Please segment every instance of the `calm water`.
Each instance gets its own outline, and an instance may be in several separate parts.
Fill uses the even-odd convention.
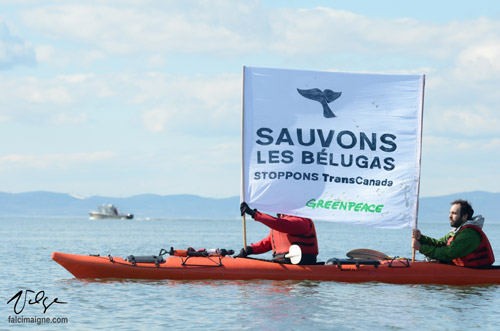
[[[197,329],[220,330],[237,329],[260,330],[339,330],[396,329],[463,330],[477,328],[496,330],[500,322],[500,286],[471,286],[463,287],[427,285],[393,285],[377,283],[350,284],[330,282],[292,281],[100,281],[78,280],[51,259],[51,252],[58,251],[79,254],[95,254],[121,256],[158,254],[160,248],[225,248],[239,251],[243,243],[241,221],[151,219],[153,220],[90,220],[86,218],[24,218],[0,218],[1,256],[4,261],[1,269],[0,290],[2,299],[0,314],[0,330],[9,330],[24,327],[50,330],[127,329],[167,329],[174,330]],[[320,260],[336,257],[343,258],[348,250],[358,248],[376,249],[390,255],[411,257],[410,230],[385,230],[317,221],[316,225],[320,244]],[[11,324],[8,317],[15,317],[13,302],[6,304],[20,290],[44,291],[47,306],[56,298],[67,304],[52,304],[45,313],[42,304],[27,304],[18,316],[30,317],[68,318],[67,324]],[[500,263],[500,222],[487,221],[484,229],[489,236]],[[440,237],[450,229],[445,218],[441,223],[422,223],[418,226],[424,234]],[[247,242],[255,242],[267,235],[268,229],[252,220],[247,220]],[[36,297],[31,292],[28,301]]]

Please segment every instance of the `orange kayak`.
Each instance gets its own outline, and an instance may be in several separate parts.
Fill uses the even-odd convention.
[[[164,259],[145,262],[125,260],[119,257],[78,255],[54,252],[52,258],[77,278],[156,279],[191,280],[213,279],[218,280],[250,280],[255,279],[278,280],[308,280],[349,282],[354,283],[371,281],[398,284],[436,284],[459,285],[492,284],[500,284],[500,268],[482,269],[473,269],[444,264],[418,261],[412,262],[405,259],[373,261],[350,259],[341,260],[333,259],[324,264],[310,265],[302,265],[282,264],[274,262],[250,258],[236,258],[229,256],[190,257],[170,256]]]

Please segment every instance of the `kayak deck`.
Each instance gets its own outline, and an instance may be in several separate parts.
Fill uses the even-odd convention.
[[[355,283],[372,281],[399,284],[435,284],[458,285],[493,284],[500,284],[500,269],[474,269],[442,264],[418,261],[412,262],[406,259],[396,260],[381,260],[379,264],[357,263],[344,264],[335,259],[338,262],[333,264],[301,265],[283,264],[262,260],[246,258],[235,258],[228,256],[190,257],[170,256],[162,263],[137,263],[127,261],[120,257],[84,255],[78,255],[54,252],[52,258],[77,278],[101,278],[196,280],[208,279],[221,280],[250,280],[255,279],[278,280],[303,280],[334,281]]]

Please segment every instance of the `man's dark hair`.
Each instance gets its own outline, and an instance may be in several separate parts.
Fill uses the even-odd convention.
[[[471,220],[474,213],[474,211],[472,207],[468,201],[460,199],[458,199],[450,203],[453,205],[457,204],[461,206],[460,213],[460,217],[461,217],[466,214],[467,214],[467,220]]]

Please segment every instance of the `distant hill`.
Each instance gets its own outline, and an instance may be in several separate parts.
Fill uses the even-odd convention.
[[[202,218],[233,219],[239,217],[239,197],[234,197],[219,199],[202,197],[194,195],[171,195],[165,196],[150,194],[138,195],[125,198],[94,196],[87,198],[79,198],[66,194],[40,191],[14,194],[0,192],[0,216],[32,215],[43,216],[86,216],[90,210],[94,210],[98,205],[112,203],[116,205],[120,213],[132,213],[137,218],[152,218],[156,217],[179,218]],[[500,217],[496,207],[500,205],[500,193],[492,193],[481,191],[474,191],[436,197],[430,197],[420,198],[419,205],[419,222],[431,222],[447,220],[450,202],[458,198],[470,200],[477,214],[482,214],[488,220],[495,220],[500,221]]]
[[[481,215],[490,221],[500,221],[500,215],[497,208],[500,204],[500,193],[492,193],[481,191],[458,193],[444,196],[419,198],[419,222],[424,222],[444,220],[448,219],[449,211],[451,202],[457,199],[464,199],[470,202],[475,212],[475,215]]]
[[[180,218],[215,218],[224,219],[237,218],[239,209],[239,197],[235,197],[220,199],[202,197],[194,195],[173,195],[165,196],[149,194],[140,195],[124,198],[97,196],[82,199],[65,194],[41,191],[13,194],[0,192],[0,216],[28,215],[47,216],[86,216],[90,210],[95,210],[98,205],[105,204],[114,204],[120,213],[131,213],[136,218],[152,218],[157,217]]]

